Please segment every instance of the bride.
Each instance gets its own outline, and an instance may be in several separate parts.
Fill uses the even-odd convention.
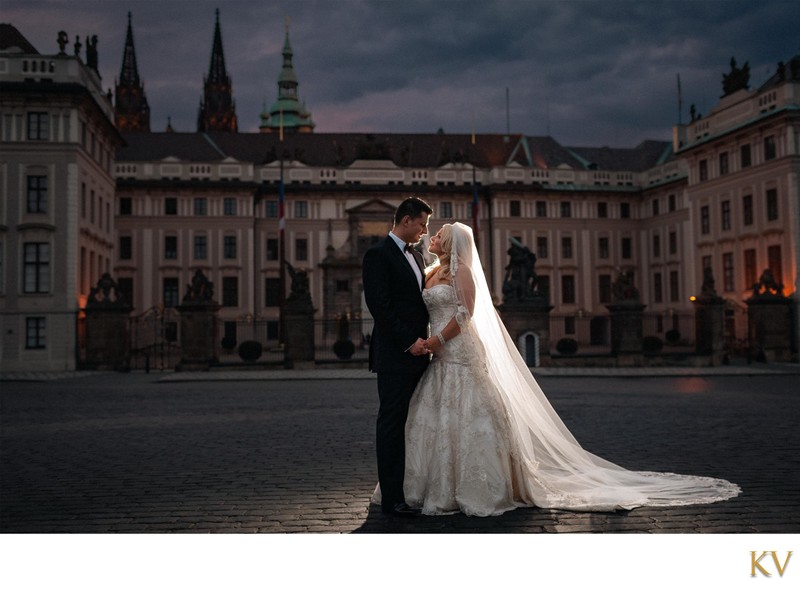
[[[578,511],[608,511],[646,506],[668,506],[702,504],[732,498],[741,491],[738,486],[722,479],[666,473],[629,471],[584,450],[559,418],[522,359],[493,306],[470,228],[460,223],[444,225],[430,240],[429,250],[438,260],[427,270],[423,297],[429,311],[431,334],[425,345],[435,354],[411,400],[406,430],[406,463],[404,489],[407,503],[428,515],[462,512],[474,516],[498,515],[515,508],[527,506]],[[380,501],[379,488],[373,498]]]

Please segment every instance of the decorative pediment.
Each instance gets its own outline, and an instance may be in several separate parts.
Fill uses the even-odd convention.
[[[347,214],[351,215],[360,214],[380,214],[382,215],[387,213],[393,215],[397,207],[379,199],[371,199],[346,210]]]
[[[533,166],[530,149],[526,137],[522,136],[514,149],[508,159],[506,165],[509,166],[515,165],[520,166]]]

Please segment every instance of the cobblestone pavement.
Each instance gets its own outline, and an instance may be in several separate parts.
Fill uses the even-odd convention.
[[[555,532],[800,533],[800,443],[796,437],[800,418],[800,378],[792,367],[771,375],[746,374],[621,377],[567,377],[539,374],[541,384],[565,422],[586,449],[628,468],[720,476],[738,483],[744,492],[734,500],[705,506],[637,509],[626,513],[573,513],[524,508],[493,518],[471,518],[460,515],[403,520],[385,516],[368,504],[376,479],[373,433],[377,401],[374,377],[357,371],[337,374],[260,375],[120,374],[62,375],[49,381],[2,381],[0,397],[0,533],[345,532],[550,533]]]

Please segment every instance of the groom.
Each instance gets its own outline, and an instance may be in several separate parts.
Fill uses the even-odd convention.
[[[420,198],[412,197],[403,201],[396,210],[393,228],[389,234],[366,252],[363,262],[363,284],[366,304],[374,319],[374,327],[370,345],[369,362],[370,370],[377,373],[378,393],[380,402],[377,421],[376,443],[379,481],[382,498],[382,512],[402,517],[412,517],[419,514],[419,510],[412,509],[406,504],[403,489],[405,466],[405,428],[411,396],[429,361],[428,352],[423,343],[427,335],[428,313],[421,294],[424,283],[424,265],[421,255],[409,246],[418,243],[427,230],[432,208]]]

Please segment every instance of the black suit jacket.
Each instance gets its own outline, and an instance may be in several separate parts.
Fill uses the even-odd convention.
[[[419,337],[427,338],[428,313],[421,293],[421,289],[410,263],[392,238],[387,236],[368,250],[363,259],[362,277],[366,304],[374,319],[374,327],[370,344],[370,370],[377,372],[411,372],[425,367],[430,359],[426,356],[413,356],[406,351]],[[423,275],[424,265],[421,255],[413,250],[414,257]]]

